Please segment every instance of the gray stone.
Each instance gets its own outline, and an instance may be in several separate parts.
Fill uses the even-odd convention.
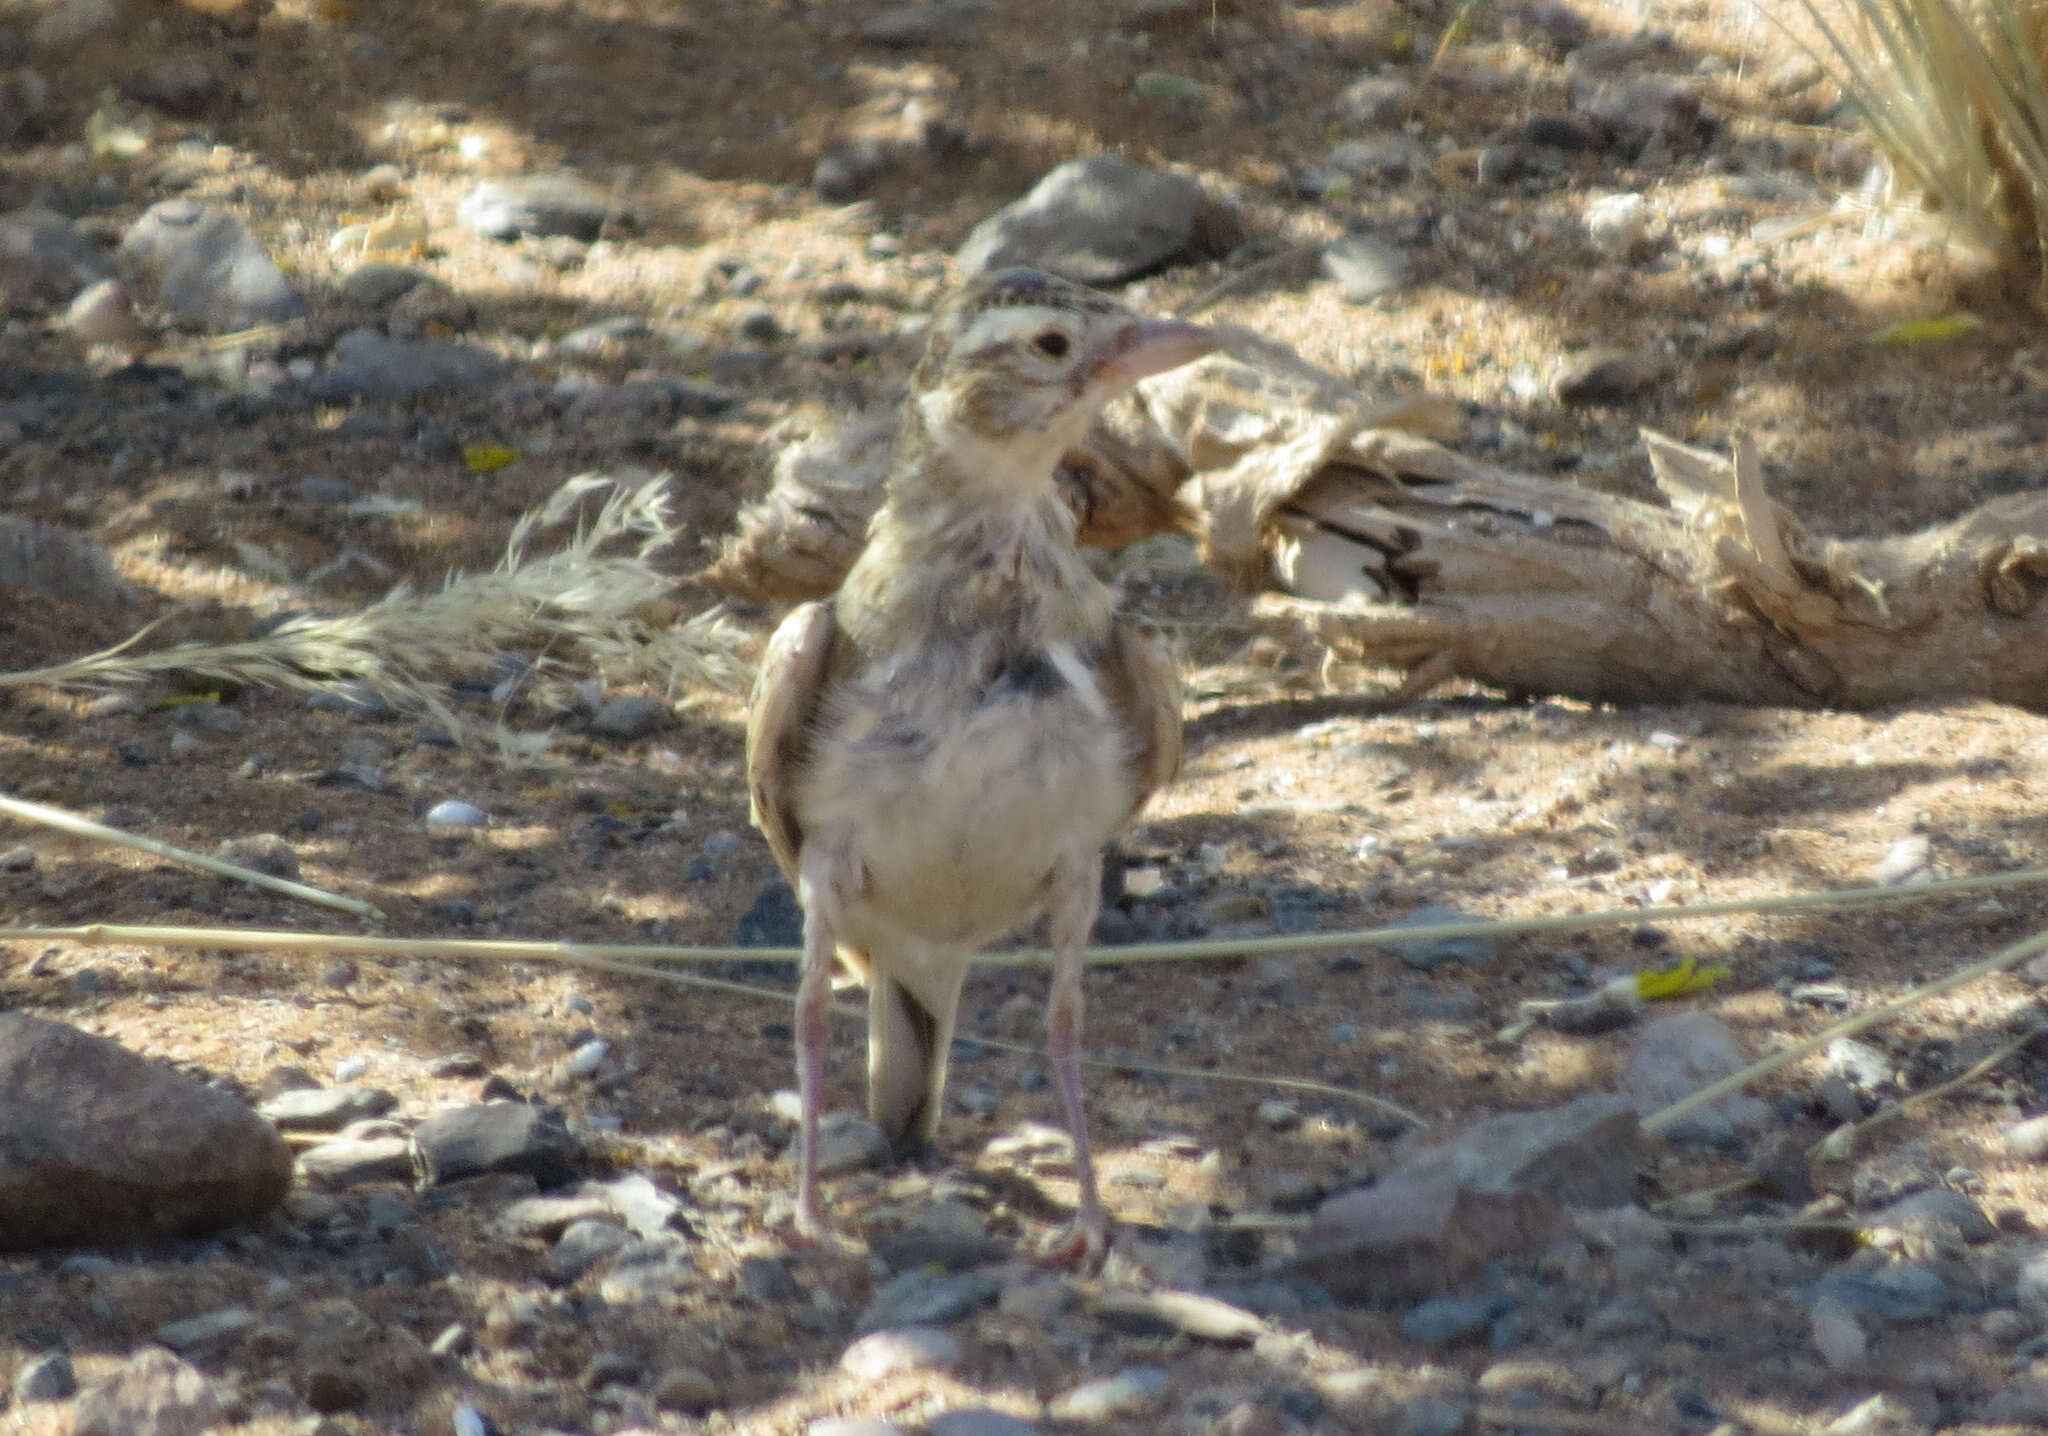
[[[75,1373],[70,1357],[65,1352],[50,1352],[24,1362],[15,1375],[11,1389],[15,1400],[24,1404],[68,1399],[77,1392]]]
[[[431,339],[402,340],[362,329],[346,332],[336,341],[331,364],[308,384],[308,396],[321,403],[407,401],[429,394],[457,396],[482,392],[499,384],[514,372],[510,363],[494,353],[465,344]]]
[[[1619,1085],[1640,1112],[1656,1111],[1742,1069],[1748,1063],[1731,1030],[1709,1013],[1685,1010],[1660,1017],[1642,1028],[1633,1045]],[[1706,1108],[1699,1109],[1665,1132],[1667,1140],[1722,1146],[1730,1145],[1739,1133],[1757,1129],[1769,1121],[1769,1108],[1758,1099],[1737,1092]]]
[[[277,1132],[238,1099],[145,1060],[109,1040],[21,1013],[0,1013],[0,1249],[92,1242],[98,1244],[195,1234],[255,1220],[280,1204],[291,1181],[292,1156]]]
[[[1639,1136],[1635,1109],[1623,1098],[1595,1093],[1561,1108],[1503,1114],[1480,1121],[1453,1141],[1419,1152],[1375,1186],[1341,1193],[1320,1205],[1301,1241],[1295,1269],[1345,1298],[1371,1300],[1434,1294],[1470,1278],[1504,1255],[1539,1251],[1563,1230],[1565,1207],[1618,1208],[1632,1201]]]
[[[1669,372],[1665,362],[1644,351],[1617,351],[1609,349],[1596,349],[1588,351],[1561,372],[1553,387],[1558,401],[1571,406],[1621,402],[1637,396],[1663,382]]]
[[[103,544],[88,534],[0,514],[0,586],[99,607],[116,607],[128,602],[126,591]],[[4,276],[0,276],[0,288],[4,288]]]
[[[148,64],[124,80],[121,90],[128,98],[171,115],[187,118],[198,117],[214,105],[225,95],[225,85],[219,74],[203,60],[190,55],[167,57]]]
[[[50,117],[50,86],[39,72],[26,66],[0,67],[0,143],[10,143],[26,137],[42,135],[48,127]]]
[[[1469,1412],[1465,1405],[1442,1397],[1422,1396],[1403,1403],[1399,1436],[1457,1436],[1466,1429]]]
[[[614,1256],[634,1241],[632,1234],[612,1223],[596,1220],[584,1220],[571,1224],[551,1248],[544,1262],[543,1274],[549,1281],[566,1285],[607,1259]]]
[[[424,277],[419,271],[403,266],[378,263],[366,263],[355,268],[344,279],[341,286],[342,297],[352,304],[371,309],[382,309],[393,303],[419,285]]]
[[[1249,1345],[1268,1330],[1265,1323],[1252,1313],[1212,1296],[1186,1291],[1151,1291],[1111,1290],[1104,1293],[1096,1312],[1108,1325],[1142,1334],[1183,1334],[1203,1340],[1228,1345]]]
[[[153,288],[159,301],[180,319],[219,333],[298,318],[305,313],[305,301],[254,238],[233,215],[187,199],[170,199],[151,207],[131,227],[119,246],[120,257]]]
[[[153,1347],[134,1356],[121,1369],[81,1394],[72,1417],[71,1436],[205,1436],[223,1422],[224,1412],[207,1376],[166,1350]]]
[[[944,1413],[930,1419],[926,1424],[927,1436],[1037,1436],[1039,1428],[1032,1423],[1008,1414],[983,1408],[969,1408]]]
[[[414,1159],[427,1186],[491,1172],[525,1173],[545,1188],[570,1181],[581,1158],[581,1148],[558,1114],[522,1103],[498,1101],[445,1111],[426,1119],[413,1132]]]
[[[280,1128],[290,1130],[337,1131],[354,1121],[382,1115],[396,1108],[398,1100],[394,1093],[374,1088],[332,1087],[328,1088],[296,1089],[280,1093],[258,1105],[258,1113]]]
[[[226,839],[217,846],[215,855],[223,861],[269,876],[295,880],[299,875],[299,864],[296,852],[282,836],[274,833],[258,833]]]
[[[887,1137],[875,1123],[853,1112],[826,1113],[819,1122],[817,1164],[820,1175],[834,1176],[881,1165],[889,1159],[891,1151]]]
[[[1822,1062],[1823,1078],[1838,1078],[1856,1092],[1873,1093],[1891,1084],[1895,1076],[1891,1060],[1875,1047],[1852,1038],[1842,1037],[1830,1042],[1824,1052]]]
[[[1850,1179],[1850,1198],[1857,1208],[1867,1210],[1886,1206],[1910,1194],[1939,1186],[1943,1183],[1946,1168],[1920,1143],[1909,1143],[1876,1154],[1858,1166]]]
[[[1984,1243],[1996,1236],[1996,1228],[1977,1203],[1962,1193],[1941,1186],[1910,1194],[1871,1214],[1868,1225],[1892,1229],[1921,1240],[1953,1245]]]
[[[941,1274],[911,1271],[888,1282],[875,1292],[857,1324],[862,1332],[898,1327],[951,1325],[996,1302],[1001,1289],[996,1279],[976,1273]]]
[[[1397,76],[1367,76],[1352,82],[1332,102],[1331,113],[1338,122],[1368,128],[1383,129],[1398,126],[1406,117],[1414,96],[1414,87],[1407,79]]]
[[[1169,1372],[1158,1366],[1133,1366],[1109,1376],[1086,1382],[1063,1393],[1049,1404],[1049,1413],[1055,1420],[1090,1424],[1114,1418],[1133,1418],[1157,1410],[1164,1402],[1170,1386]]]
[[[1449,961],[1480,963],[1493,961],[1498,952],[1498,942],[1489,936],[1475,936],[1428,938],[1405,942],[1392,942],[1387,945],[1411,967],[1427,970]],[[1390,925],[1394,927],[1424,927],[1478,920],[1449,907],[1432,904],[1419,909]]]
[[[887,1268],[898,1273],[915,1268],[963,1270],[1001,1260],[1008,1252],[1004,1244],[988,1235],[984,1216],[963,1202],[943,1199],[922,1209],[904,1229],[879,1243],[874,1250]]]
[[[911,1436],[905,1429],[892,1423],[881,1421],[826,1419],[812,1422],[805,1429],[805,1436]]]
[[[1106,153],[1060,165],[1044,176],[1027,195],[977,224],[956,257],[962,274],[982,273],[1019,265],[1047,270],[1084,284],[1111,284],[1157,268],[1185,250],[1193,240],[1196,218],[1206,200],[1200,182],[1185,176],[1141,167]]]
[[[874,1381],[907,1371],[926,1369],[948,1369],[958,1364],[962,1356],[961,1344],[951,1334],[933,1327],[908,1327],[876,1330],[854,1342],[842,1355],[838,1364],[841,1371],[861,1381]]]
[[[1417,142],[1399,130],[1339,142],[1326,153],[1317,172],[1325,182],[1336,177],[1398,183],[1423,168],[1425,163],[1423,152]]]
[[[2038,1321],[2048,1317],[2048,1248],[2043,1248],[2021,1263],[2016,1282],[2017,1300],[2021,1310],[2031,1315]]]
[[[554,173],[485,181],[477,186],[457,206],[457,220],[466,227],[496,239],[511,240],[523,235],[568,237],[587,242],[597,240],[608,222],[631,223],[631,216],[623,210],[615,210],[607,192],[571,173]]]
[[[1864,1270],[1843,1268],[1828,1272],[1808,1290],[1810,1301],[1831,1298],[1852,1313],[1892,1323],[1911,1323],[1930,1319],[1948,1308],[1951,1295],[1944,1281],[1932,1268],[1918,1262],[1904,1262]]]
[[[427,826],[439,828],[480,828],[489,826],[489,816],[476,805],[460,799],[444,799],[429,808],[422,819]]]
[[[991,7],[982,0],[930,0],[930,3],[897,5],[882,11],[861,23],[857,34],[867,43],[891,48],[906,49],[939,43],[964,44],[973,40]]]
[[[601,1192],[609,1205],[635,1233],[645,1238],[654,1238],[677,1227],[682,1222],[683,1202],[657,1187],[651,1179],[639,1174],[630,1174],[611,1182],[588,1185]]]
[[[14,304],[53,305],[69,303],[84,287],[116,277],[114,264],[61,214],[41,209],[23,209],[0,214],[0,291],[5,291]]]
[[[669,714],[667,703],[650,695],[630,694],[606,702],[591,719],[590,730],[601,736],[622,740],[633,740],[647,736],[661,726]]]
[[[122,17],[117,0],[63,0],[58,4],[45,10],[36,20],[30,33],[35,47],[47,51],[67,51],[99,32],[113,27]]]
[[[1369,235],[1352,233],[1324,248],[1321,261],[1324,271],[1336,280],[1345,299],[1353,303],[1364,303],[1399,288],[1407,282],[1410,272],[1409,260],[1403,251]]]
[[[219,1347],[253,1327],[257,1321],[256,1314],[247,1307],[231,1306],[208,1313],[167,1323],[156,1329],[155,1340],[183,1356]]]
[[[2048,1157],[2048,1116],[2040,1116],[2008,1126],[2002,1134],[2002,1142],[2008,1154],[2018,1159],[2028,1161],[2040,1161]]]
[[[1448,1295],[1429,1299],[1410,1310],[1400,1324],[1404,1338],[1419,1345],[1435,1348],[1445,1347],[1481,1335],[1499,1317],[1513,1309],[1513,1302],[1498,1296],[1472,1297]]]
[[[676,1294],[701,1278],[701,1273],[685,1239],[676,1233],[664,1233],[651,1239],[637,1239],[620,1249],[599,1282],[598,1294],[603,1301],[620,1306],[674,1301]]]
[[[378,1181],[407,1181],[413,1176],[413,1167],[409,1144],[403,1136],[352,1139],[345,1138],[307,1149],[298,1156],[298,1169],[309,1179],[330,1187],[343,1188]]]

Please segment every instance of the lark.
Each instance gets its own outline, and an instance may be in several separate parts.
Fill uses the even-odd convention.
[[[806,926],[795,1030],[801,1112],[796,1230],[803,1241],[830,1243],[816,1171],[819,1106],[833,962],[842,961],[867,985],[869,1113],[900,1153],[931,1143],[936,1135],[962,983],[975,951],[1044,914],[1055,953],[1047,1020],[1047,1048],[1072,1139],[1079,1201],[1074,1225],[1051,1254],[1084,1267],[1101,1263],[1109,1237],[1086,1134],[1079,1069],[1085,945],[1099,910],[1102,847],[1176,771],[1181,753],[1180,680],[1168,656],[1121,614],[1075,546],[1075,519],[1056,488],[1055,468],[1107,401],[1140,380],[1210,353],[1217,340],[1199,325],[1144,318],[1101,294],[1031,270],[1008,270],[964,284],[940,310],[906,396],[885,499],[839,592],[791,612],[771,640],[751,702],[747,762],[753,815],[802,901]]]

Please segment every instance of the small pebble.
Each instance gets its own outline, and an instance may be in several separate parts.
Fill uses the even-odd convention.
[[[424,816],[425,823],[430,827],[453,828],[480,828],[488,825],[490,819],[484,811],[471,803],[457,799],[444,799],[431,807]]]
[[[907,1371],[923,1369],[945,1369],[957,1365],[962,1355],[960,1343],[949,1333],[933,1327],[907,1327],[874,1331],[855,1342],[842,1355],[839,1364],[841,1370],[860,1380],[872,1381]]]
[[[1109,1376],[1086,1382],[1065,1392],[1050,1403],[1049,1413],[1056,1421],[1091,1423],[1118,1417],[1136,1417],[1156,1410],[1164,1401],[1170,1386],[1169,1375],[1165,1369],[1154,1366],[1134,1366]]]

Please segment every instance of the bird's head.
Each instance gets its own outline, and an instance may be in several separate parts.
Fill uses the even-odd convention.
[[[913,420],[956,470],[980,470],[992,479],[1050,476],[1061,455],[1079,443],[1106,402],[1144,378],[1181,366],[1218,348],[1214,332],[1190,323],[1145,318],[1098,292],[1030,269],[1010,269],[976,279],[959,289],[936,315],[925,355],[912,381]]]

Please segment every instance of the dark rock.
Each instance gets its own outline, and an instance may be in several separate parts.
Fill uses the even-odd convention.
[[[599,709],[590,722],[591,731],[601,736],[627,741],[644,737],[653,732],[667,719],[669,712],[667,704],[657,698],[640,694],[630,694],[608,701]]]
[[[1001,1289],[996,1279],[976,1273],[942,1274],[914,1270],[892,1280],[876,1291],[857,1323],[862,1333],[895,1327],[951,1325],[996,1302]]]
[[[433,339],[401,340],[366,330],[351,330],[336,341],[331,365],[308,383],[308,396],[321,403],[407,401],[428,394],[465,395],[490,389],[512,375],[513,367],[497,354],[468,345]]]
[[[278,1206],[291,1182],[292,1155],[275,1130],[235,1098],[149,1062],[110,1041],[25,1014],[0,1013],[0,1248],[115,1242],[194,1234],[254,1220]]]
[[[1891,1323],[1912,1323],[1930,1319],[1947,1309],[1952,1296],[1941,1276],[1923,1263],[1907,1262],[1867,1269],[1840,1268],[1829,1272],[1805,1292],[1809,1303],[1830,1297],[1851,1312]]]
[[[0,214],[0,287],[14,304],[46,306],[65,304],[89,285],[116,277],[114,264],[61,214],[41,209],[26,209]]]
[[[513,1102],[492,1102],[438,1113],[419,1124],[412,1136],[414,1160],[426,1185],[435,1185],[485,1173],[506,1172],[528,1174],[543,1187],[559,1186],[572,1179],[583,1154],[560,1116],[544,1109]]]
[[[977,224],[955,258],[962,274],[983,273],[1019,265],[1041,268],[1085,284],[1111,284],[1162,266],[1190,246],[1205,198],[1200,182],[1182,175],[1137,166],[1117,156],[1104,154],[1063,164],[1046,174],[1027,195]]]
[[[130,76],[123,82],[122,91],[128,98],[168,114],[186,118],[197,117],[213,107],[225,95],[225,86],[219,74],[203,60],[192,56],[176,56],[155,61]]]
[[[1497,940],[1484,936],[1431,938],[1386,944],[1410,966],[1426,971],[1448,961],[1479,963],[1491,961],[1498,953]],[[1469,915],[1445,906],[1432,904],[1419,909],[1390,925],[1396,927],[1421,927],[1478,921]]]

